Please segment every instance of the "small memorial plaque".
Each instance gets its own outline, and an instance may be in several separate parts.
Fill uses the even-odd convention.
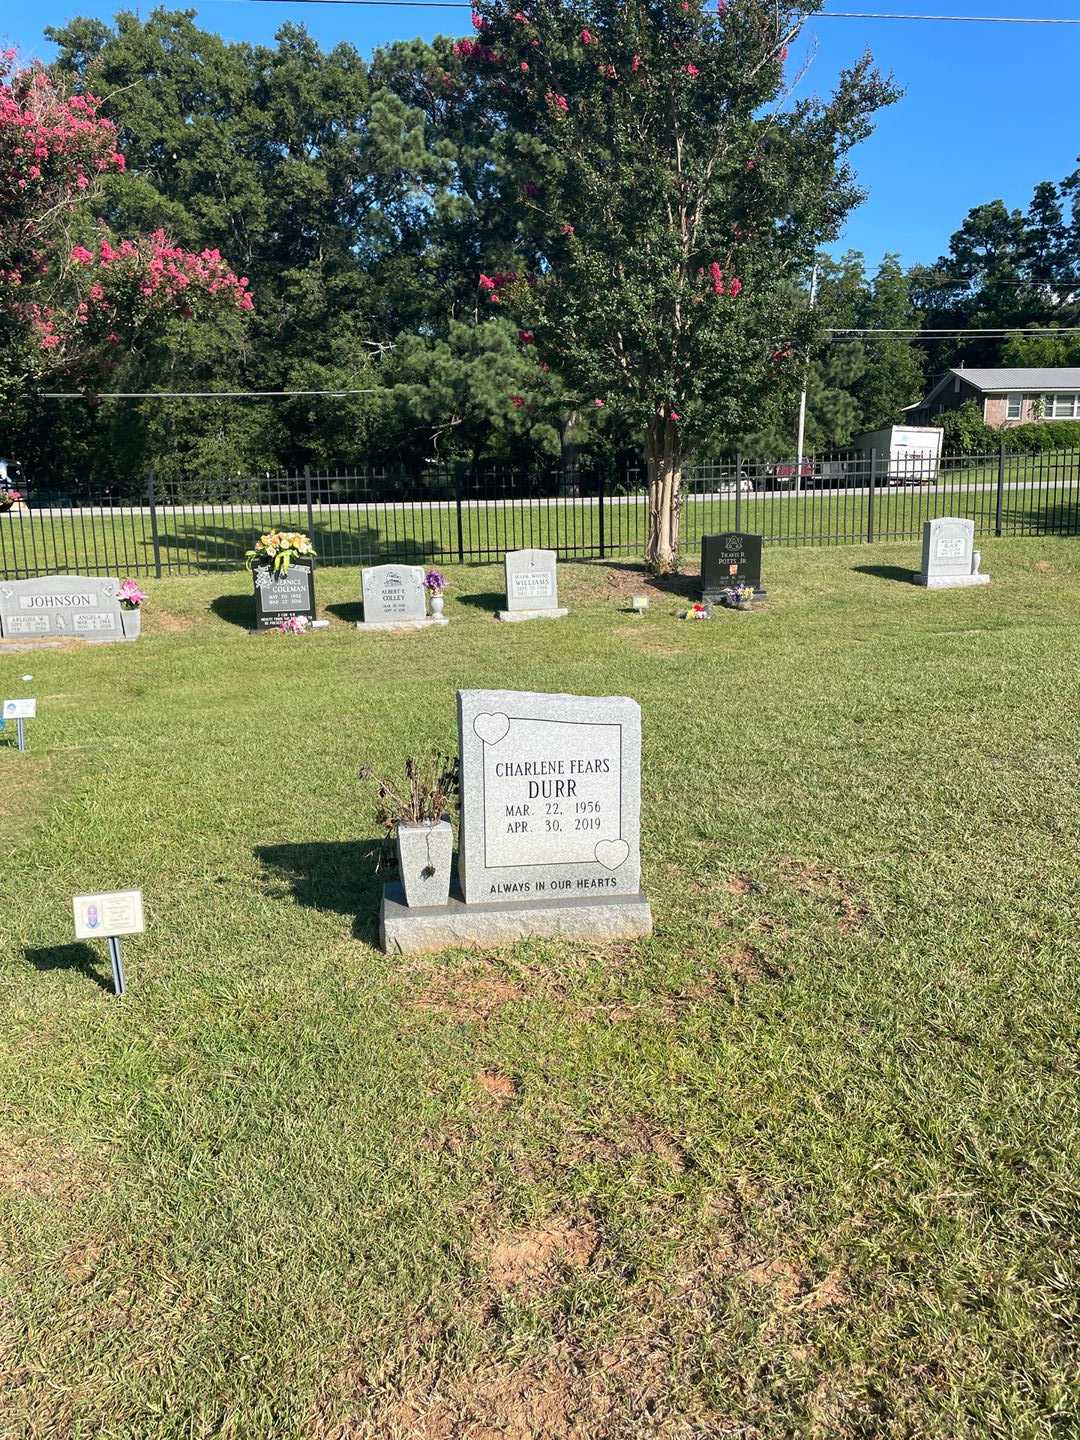
[[[275,570],[272,565],[258,564],[253,567],[253,575],[256,610],[256,627],[261,630],[272,629],[288,619],[301,618],[311,621],[315,619],[314,566],[308,559],[294,559],[287,570]]]
[[[928,588],[959,588],[989,583],[989,577],[980,573],[980,556],[974,549],[974,520],[956,517],[940,517],[923,523],[922,569],[916,577],[916,582]]]
[[[36,698],[22,698],[4,700],[2,714],[5,721],[9,720],[28,719],[36,718]]]
[[[551,899],[637,893],[640,887],[640,708],[626,697],[584,697],[504,691],[461,691],[459,697],[462,819],[459,853],[459,878],[465,903],[504,901],[518,897]]]
[[[144,932],[143,902],[141,890],[122,892],[106,892],[75,896],[73,902],[76,939],[109,938]]]
[[[702,538],[701,577],[703,598],[710,603],[718,600],[721,591],[733,586],[750,585],[758,595],[765,593],[761,586],[762,558],[762,536],[745,532],[727,532]]]
[[[385,565],[362,570],[362,585],[364,624],[393,625],[426,620],[427,616],[424,583],[424,570],[420,566],[398,565]]]
[[[21,581],[0,581],[0,637],[7,639],[47,637],[89,639],[95,642],[124,640],[118,581],[112,578],[96,578],[73,576],[53,576]]]

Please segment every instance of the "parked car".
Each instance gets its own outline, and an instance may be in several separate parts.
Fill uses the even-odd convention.
[[[809,484],[814,478],[814,463],[806,458],[799,468],[795,462],[777,462],[766,471],[770,488],[779,489],[792,488],[795,483],[797,470],[804,487],[809,488]]]

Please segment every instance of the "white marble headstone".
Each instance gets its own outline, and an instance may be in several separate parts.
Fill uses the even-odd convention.
[[[365,624],[391,624],[397,622],[422,620],[427,616],[423,567],[404,565],[385,565],[362,570],[362,592]]]

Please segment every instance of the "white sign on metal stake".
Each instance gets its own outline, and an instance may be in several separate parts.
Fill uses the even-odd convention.
[[[4,720],[13,719],[27,719],[36,718],[36,699],[30,698],[22,699],[7,699],[3,701],[3,716]]]
[[[119,997],[126,991],[120,937],[124,935],[144,933],[143,899],[141,890],[120,892],[104,892],[75,896],[73,902],[76,939],[106,938],[113,970],[114,991]]]

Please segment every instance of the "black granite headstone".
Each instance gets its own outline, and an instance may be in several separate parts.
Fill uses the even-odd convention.
[[[283,570],[275,571],[271,565],[256,565],[253,570],[256,617],[256,628],[262,630],[273,628],[286,619],[301,617],[311,621],[316,618],[313,563],[308,559],[293,559],[287,573]]]
[[[736,585],[750,585],[758,596],[766,593],[761,585],[762,539],[761,535],[742,532],[727,532],[722,534],[702,536],[701,574],[703,597],[707,602],[718,601],[721,590]]]

